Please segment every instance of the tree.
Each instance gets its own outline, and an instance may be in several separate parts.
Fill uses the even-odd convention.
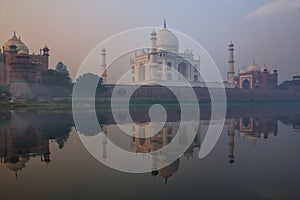
[[[69,75],[69,72],[66,65],[64,65],[60,60],[55,67],[55,70],[61,73],[63,73]]]
[[[49,69],[49,70],[42,72],[41,77],[41,83],[44,84],[51,85],[55,85],[68,86],[72,84],[71,77],[70,79],[69,74],[63,73],[60,72],[52,69]]]
[[[72,83],[72,81],[70,77],[69,72],[66,65],[64,65],[61,61],[55,66],[55,70],[51,69],[50,69],[46,71],[42,72],[41,77],[41,82],[42,84],[53,85],[66,86],[70,86]]]
[[[103,83],[102,78],[95,74],[91,73],[86,73],[84,74],[79,76],[76,80],[74,87],[76,87],[76,91],[78,91],[78,95],[83,96],[94,96],[95,94],[94,92],[96,92],[96,94],[99,94],[102,92],[103,92],[107,89],[103,86],[102,81]],[[96,91],[93,91],[92,85],[97,85]]]

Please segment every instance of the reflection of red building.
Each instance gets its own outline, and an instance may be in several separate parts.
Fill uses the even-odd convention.
[[[239,131],[240,136],[245,136],[249,138],[254,146],[258,138],[268,138],[268,135],[272,134],[276,136],[278,132],[278,129],[277,120],[273,119],[263,118],[243,117],[242,117],[237,120],[236,121],[235,125],[235,129]]]
[[[254,61],[254,63],[250,65],[247,69],[243,69],[239,70],[239,72],[238,76],[235,76],[235,86],[236,88],[247,89],[264,89],[262,90],[269,89],[275,89],[278,83],[278,77],[277,70],[273,70],[272,74],[265,66],[263,67],[259,67]]]
[[[3,46],[3,52],[0,51],[0,85],[9,85],[16,82],[38,82],[42,72],[48,70],[48,62],[49,50],[47,46],[42,49],[40,49],[40,53],[36,55],[34,54],[29,54],[29,50],[27,46],[21,41],[20,36],[18,39],[15,33],[14,33],[13,37],[6,42]]]
[[[18,119],[9,119],[5,120],[10,122],[9,123],[1,124],[0,129],[0,158],[1,164],[3,164],[9,169],[15,172],[17,178],[17,173],[26,167],[27,162],[30,160],[30,157],[40,156],[42,162],[50,163],[50,157],[49,140],[44,138],[42,133],[38,129],[34,128],[30,128],[27,123]]]
[[[240,136],[245,137],[247,137],[253,145],[255,145],[258,139],[262,138],[264,139],[268,138],[268,135],[272,134],[276,136],[278,132],[278,129],[277,120],[274,119],[264,118],[242,117],[241,117],[237,119],[227,119],[228,123],[228,151],[229,163],[232,164],[235,162],[234,149],[235,143],[234,139],[236,131],[237,132],[238,132]]]

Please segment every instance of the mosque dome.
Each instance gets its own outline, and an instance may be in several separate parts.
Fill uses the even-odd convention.
[[[179,43],[178,39],[173,32],[166,28],[166,23],[164,23],[164,28],[160,30],[157,34],[157,47],[161,49],[168,50],[174,52],[178,52],[179,47]]]
[[[247,72],[248,71],[244,69],[240,69],[239,72],[239,74],[242,74]]]
[[[16,47],[17,52],[21,51],[24,54],[28,54],[29,52],[29,50],[27,46],[22,42],[20,38],[17,38],[15,32],[14,33],[13,37],[6,42],[4,43],[3,47],[4,51],[10,51],[10,47],[11,45],[15,45],[17,48]]]
[[[23,49],[21,49],[17,51],[17,54],[28,54],[28,52],[27,52]]]
[[[253,64],[250,64],[247,69],[249,71],[260,71],[260,69],[256,63],[254,61]]]

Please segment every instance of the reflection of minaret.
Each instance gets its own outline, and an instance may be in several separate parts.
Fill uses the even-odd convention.
[[[104,47],[101,51],[102,61],[101,67],[103,71],[102,76],[101,75],[103,82],[103,84],[106,84],[107,82],[107,77],[106,62],[106,51]]]
[[[49,144],[49,140],[45,139],[42,141],[43,145],[43,154],[41,154],[41,161],[47,163],[45,164],[49,164],[51,160],[50,157],[51,152],[50,151]]]
[[[104,162],[107,157],[107,135],[106,137],[107,133],[107,127],[105,126],[103,127],[102,138],[102,157]]]
[[[230,119],[229,121],[228,128],[228,132],[229,144],[228,142],[229,148],[229,162],[231,165],[234,161],[234,119]]]
[[[229,86],[233,88],[234,86],[234,60],[233,56],[234,46],[232,42],[228,45],[228,80]]]

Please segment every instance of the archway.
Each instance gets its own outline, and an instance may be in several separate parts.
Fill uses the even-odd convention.
[[[245,89],[250,89],[250,81],[248,79],[244,79],[246,80],[243,80],[242,84],[242,88]]]
[[[250,117],[245,117],[243,118],[242,119],[242,123],[243,127],[249,129],[250,125]]]
[[[182,74],[186,79],[189,79],[188,74],[188,67],[186,63],[183,62],[179,64],[178,67],[178,72]]]

